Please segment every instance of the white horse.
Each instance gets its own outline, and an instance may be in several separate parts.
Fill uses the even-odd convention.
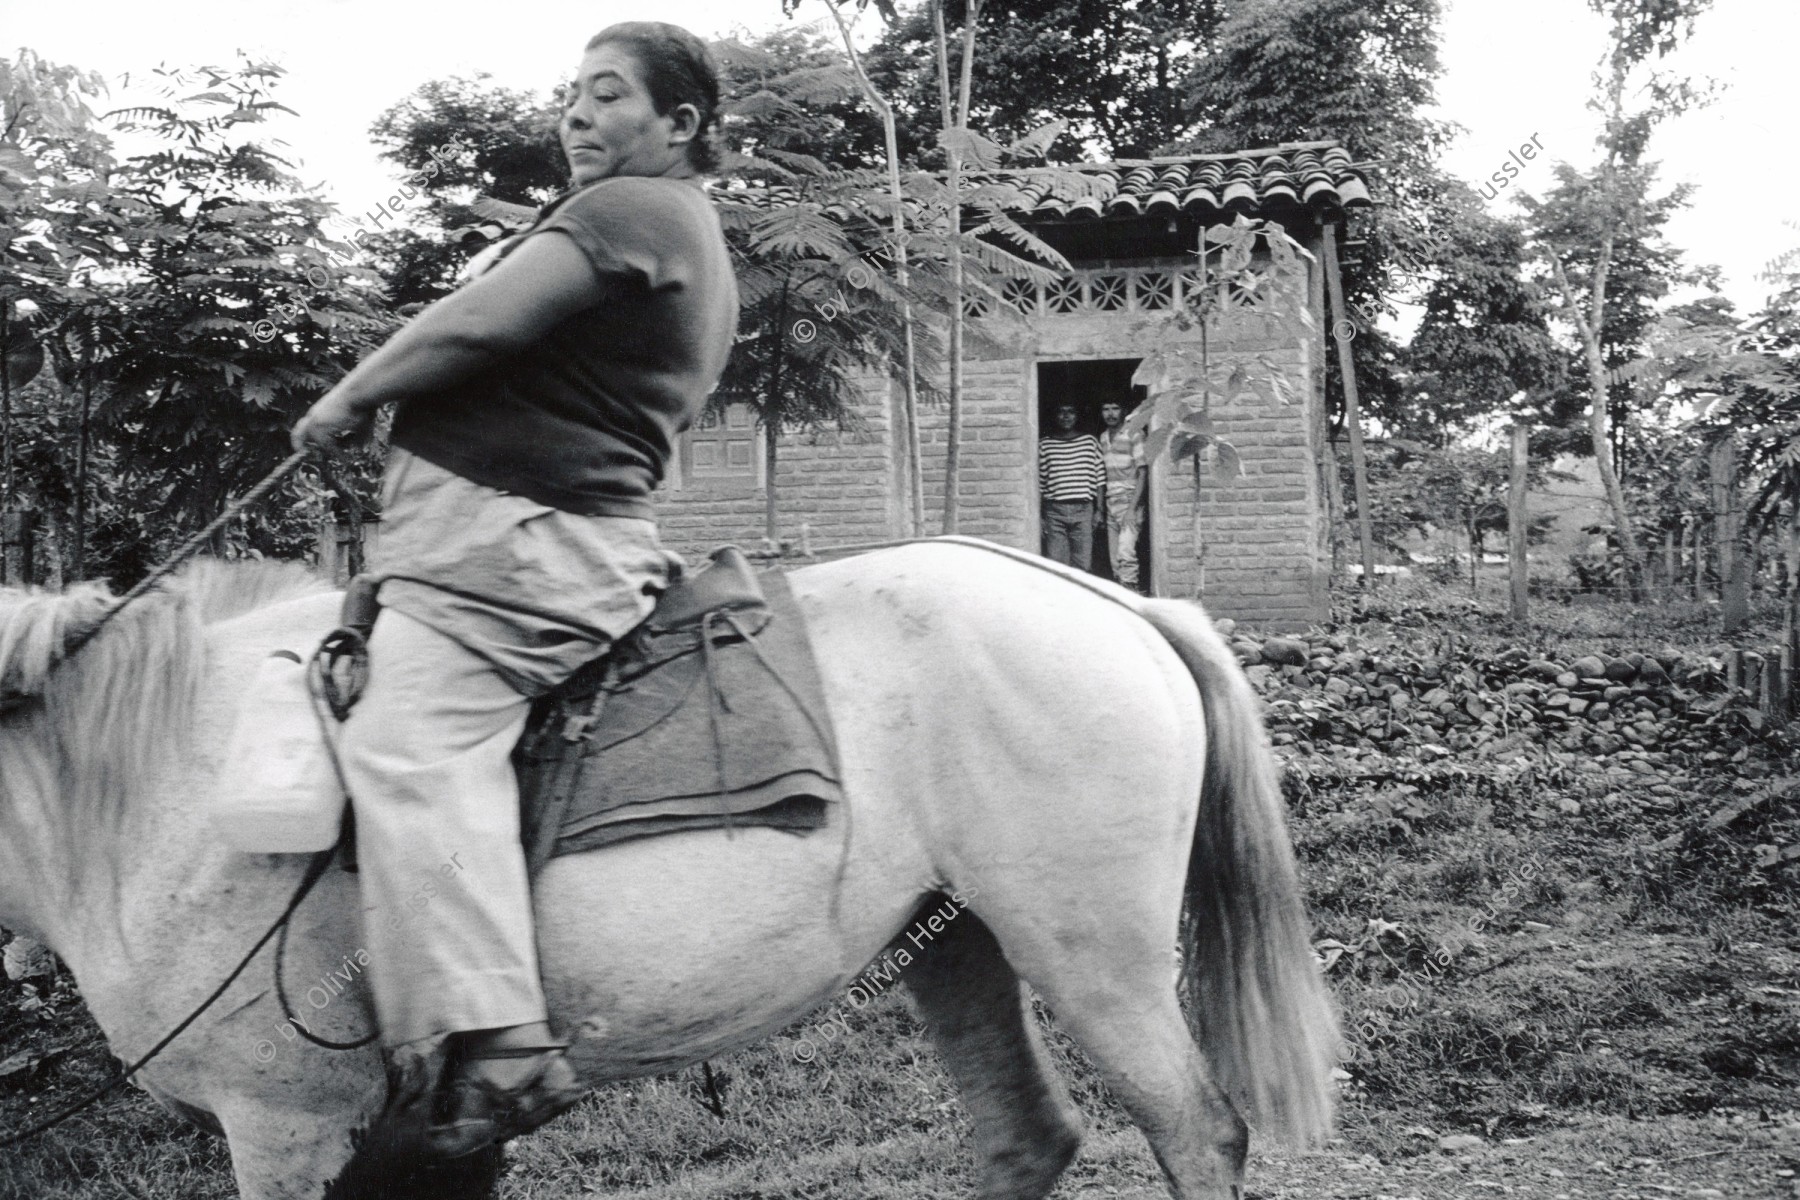
[[[555,1030],[575,1043],[570,1057],[589,1082],[668,1072],[754,1042],[805,1017],[893,946],[912,953],[903,975],[971,1113],[984,1200],[1042,1198],[1077,1151],[1080,1121],[1036,1034],[1024,982],[1038,990],[1142,1130],[1179,1200],[1240,1197],[1249,1119],[1261,1130],[1307,1144],[1328,1133],[1338,1029],[1310,948],[1275,771],[1247,681],[1199,607],[1145,599],[992,547],[927,542],[793,571],[789,579],[809,621],[842,755],[845,804],[825,829],[804,837],[764,829],[679,833],[552,860],[535,891],[541,959]],[[31,697],[0,720],[0,924],[34,931],[65,960],[115,1052],[132,1062],[201,1001],[283,909],[306,858],[232,853],[210,833],[200,805],[247,681],[272,648],[307,651],[335,621],[338,599],[295,568],[210,563],[129,609],[58,670],[61,647],[103,612],[107,597],[92,587],[61,595],[0,590],[0,690]],[[408,1183],[359,1144],[388,1091],[379,1052],[320,1050],[282,1027],[267,949],[231,989],[142,1073],[141,1083],[174,1111],[224,1132],[244,1199],[489,1195],[497,1154],[435,1181]],[[295,916],[285,970],[289,994],[315,1033],[345,1041],[369,1028],[356,878],[332,868]],[[926,942],[901,937],[954,891],[967,903]]]

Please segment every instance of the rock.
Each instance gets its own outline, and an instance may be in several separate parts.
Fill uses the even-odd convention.
[[[1237,627],[1237,622],[1229,618],[1223,618],[1215,621],[1215,629],[1222,637],[1230,639]]]
[[[1615,704],[1631,695],[1631,689],[1623,686],[1611,686],[1604,690],[1603,697],[1609,703]]]
[[[1438,1141],[1439,1150],[1450,1152],[1466,1152],[1478,1149],[1485,1145],[1483,1139],[1478,1136],[1470,1134],[1459,1134],[1440,1137]]]
[[[1278,637],[1269,639],[1262,644],[1261,655],[1264,661],[1281,665],[1305,666],[1309,658],[1309,648],[1305,643],[1296,639]]]
[[[1588,711],[1590,719],[1596,721],[1604,720],[1610,714],[1610,705],[1602,700],[1591,705]]]
[[[1273,668],[1264,663],[1256,663],[1247,667],[1246,674],[1251,684],[1260,690],[1269,683],[1273,675]]]
[[[15,935],[0,952],[0,963],[3,967],[5,978],[16,981],[52,975],[54,969],[54,962],[48,949],[33,939],[20,935]]]
[[[1558,800],[1558,807],[1561,812],[1567,815],[1580,815],[1582,808],[1579,802],[1567,797]]]
[[[1263,662],[1263,648],[1261,644],[1246,638],[1240,638],[1232,641],[1231,645],[1241,662],[1247,665],[1257,664]]]
[[[1563,668],[1556,663],[1546,660],[1537,660],[1526,665],[1525,672],[1546,680],[1554,680],[1563,672]]]
[[[1660,662],[1654,658],[1645,658],[1643,662],[1638,669],[1637,682],[1657,686],[1666,685],[1669,681],[1669,675]]]
[[[1622,683],[1628,682],[1635,678],[1638,670],[1628,660],[1620,659],[1612,659],[1606,663],[1604,673],[1606,678]]]
[[[1600,678],[1606,675],[1606,664],[1597,656],[1590,655],[1577,659],[1571,666],[1571,670],[1578,676],[1585,678]]]
[[[1567,689],[1576,686],[1580,678],[1572,672],[1561,672],[1554,678],[1555,685],[1560,688]]]
[[[1589,701],[1577,698],[1572,698],[1568,701],[1567,710],[1571,715],[1579,715],[1584,712],[1589,708]]]

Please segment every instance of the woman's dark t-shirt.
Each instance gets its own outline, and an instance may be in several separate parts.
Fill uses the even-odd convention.
[[[582,248],[600,281],[602,298],[596,306],[569,317],[533,345],[443,393],[402,402],[396,414],[391,442],[474,482],[527,497],[553,508],[588,515],[652,518],[651,495],[673,453],[675,438],[695,421],[724,367],[735,337],[738,306],[735,278],[716,212],[696,178],[616,177],[595,182],[554,204],[520,239],[559,230]]]

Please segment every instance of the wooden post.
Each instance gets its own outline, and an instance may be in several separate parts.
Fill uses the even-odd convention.
[[[37,582],[35,571],[35,546],[38,515],[34,510],[20,509],[0,513],[0,582],[10,586],[22,586]]]
[[[1787,520],[1782,534],[1787,592],[1784,606],[1782,652],[1784,687],[1787,703],[1784,715],[1792,715],[1795,709],[1796,691],[1795,669],[1800,666],[1800,504],[1790,501],[1785,505]]]
[[[1740,515],[1737,510],[1736,481],[1736,438],[1734,433],[1719,440],[1711,449],[1710,470],[1715,516],[1716,540],[1718,544],[1722,626],[1727,634],[1741,630],[1748,621],[1747,591],[1739,537]]]
[[[1516,624],[1524,626],[1528,619],[1528,532],[1529,516],[1528,493],[1528,449],[1529,427],[1522,423],[1513,425],[1511,433],[1511,458],[1508,505],[1509,537],[1509,566],[1511,581],[1511,617]]]
[[[1759,699],[1759,707],[1767,719],[1778,719],[1780,711],[1780,695],[1779,672],[1780,655],[1778,648],[1762,653],[1761,685]]]
[[[1689,538],[1692,572],[1692,599],[1697,602],[1704,600],[1704,580],[1706,557],[1701,538],[1701,522],[1697,515],[1686,518],[1689,528]]]
[[[1365,450],[1360,422],[1359,400],[1349,337],[1339,335],[1341,331],[1354,329],[1354,324],[1347,318],[1335,234],[1335,225],[1327,221],[1322,228],[1328,294],[1330,303],[1333,339],[1336,343],[1345,397],[1345,422],[1350,441],[1354,490],[1358,513],[1358,530],[1363,571],[1362,587],[1373,588],[1375,580],[1375,565]]]

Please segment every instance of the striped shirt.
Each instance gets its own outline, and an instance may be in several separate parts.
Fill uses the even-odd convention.
[[[1105,466],[1099,442],[1093,435],[1081,434],[1068,437],[1046,436],[1039,441],[1039,482],[1041,499],[1047,501],[1091,501],[1100,493],[1105,477]]]

